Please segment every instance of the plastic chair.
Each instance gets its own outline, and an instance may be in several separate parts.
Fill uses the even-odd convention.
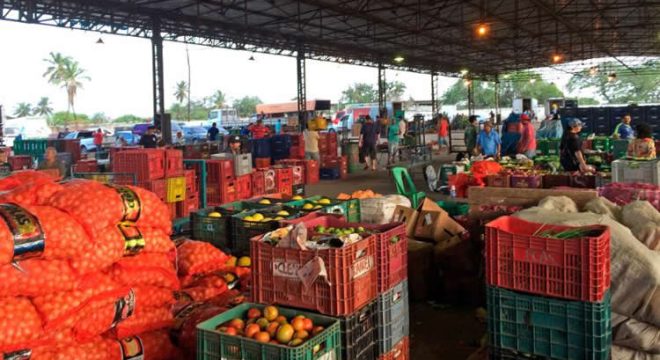
[[[413,208],[417,208],[422,201],[426,196],[425,192],[418,192],[406,168],[400,167],[393,167],[392,170],[392,175],[393,175],[398,194],[407,197],[411,202]]]

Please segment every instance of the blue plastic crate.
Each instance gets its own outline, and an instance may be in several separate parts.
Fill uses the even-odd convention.
[[[406,279],[396,285],[392,288],[378,297],[377,301],[378,349],[378,354],[381,355],[385,354],[391,350],[405,337],[409,335],[409,315],[408,284]]]
[[[599,303],[561,300],[547,297],[534,296],[489,286],[487,291],[488,311],[488,325],[490,344],[495,347],[560,360],[608,360],[611,344],[611,321],[610,292],[608,291],[603,301]]]
[[[340,170],[337,166],[337,168],[320,168],[319,173],[319,175],[320,179],[327,180],[332,180],[339,179],[340,177]]]
[[[269,158],[272,154],[271,141],[268,137],[263,139],[254,139],[250,140],[251,149],[252,157],[253,159],[258,158]]]

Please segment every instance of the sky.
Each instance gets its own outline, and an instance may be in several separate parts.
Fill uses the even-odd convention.
[[[8,113],[12,113],[20,102],[36,103],[42,95],[49,97],[55,111],[66,110],[66,91],[47,82],[43,75],[47,67],[44,60],[52,52],[59,52],[78,61],[92,80],[85,82],[76,99],[76,112],[90,114],[102,112],[111,117],[132,114],[148,117],[152,112],[152,73],[150,40],[145,39],[10,22],[0,20],[0,45],[3,55],[0,60],[0,102]],[[191,65],[191,93],[194,100],[210,95],[216,90],[222,90],[231,100],[245,96],[257,96],[265,103],[287,102],[296,97],[296,58],[261,54],[254,54],[255,61],[248,60],[252,53],[193,45],[188,45]],[[377,83],[377,68],[372,68],[307,60],[307,99],[330,99],[333,103],[339,100],[342,90],[357,82]],[[186,44],[164,42],[164,56],[166,108],[173,104],[176,81],[187,80]],[[430,99],[431,87],[429,75],[387,70],[386,77],[388,81],[399,80],[408,86],[404,98]],[[439,92],[446,90],[456,79],[442,77],[439,83]],[[100,36],[105,44],[95,44]]]

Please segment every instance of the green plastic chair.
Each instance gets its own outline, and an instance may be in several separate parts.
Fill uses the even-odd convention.
[[[406,168],[402,167],[395,167],[391,169],[394,179],[396,187],[398,194],[407,197],[411,202],[413,208],[417,208],[421,203],[426,196],[425,192],[418,192]]]

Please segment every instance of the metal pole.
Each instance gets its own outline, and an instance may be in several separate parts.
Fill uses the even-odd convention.
[[[439,112],[437,104],[438,105],[436,100],[437,92],[438,77],[437,73],[432,73],[431,76],[431,95],[432,117],[437,116],[435,115]]]
[[[467,87],[468,93],[468,114],[473,116],[475,107],[474,100],[473,81],[469,78]]]
[[[300,46],[297,55],[297,98],[299,125],[301,130],[305,128],[307,123],[306,92],[306,79],[305,56],[304,52]]]
[[[160,128],[164,142],[168,145],[172,143],[171,124],[171,118],[165,115],[165,102],[164,79],[163,50],[163,41],[160,28],[160,22],[157,18],[153,18],[153,31],[151,40],[152,44],[152,60],[153,92],[153,102],[154,124]]]
[[[387,87],[385,75],[385,68],[383,64],[379,64],[378,69],[378,101],[379,113],[382,117],[382,112],[386,105],[386,87]]]
[[[500,111],[500,97],[499,93],[500,87],[500,82],[498,77],[496,75],[495,84],[495,122],[499,124],[499,119],[501,118]]]

